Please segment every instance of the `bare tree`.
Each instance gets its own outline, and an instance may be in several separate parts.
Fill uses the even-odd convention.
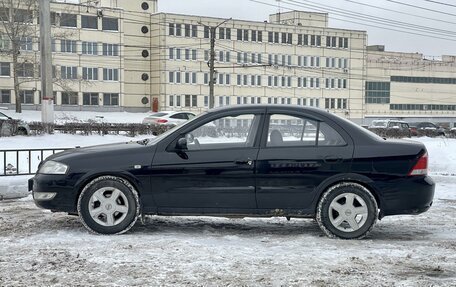
[[[34,67],[35,57],[26,54],[22,55],[21,50],[28,50],[33,44],[35,38],[36,41],[36,27],[33,23],[34,18],[37,14],[37,0],[0,0],[0,37],[2,37],[3,45],[2,53],[11,57],[16,105],[16,112],[21,114],[22,110],[19,89],[21,82],[18,76],[24,76],[35,75]]]

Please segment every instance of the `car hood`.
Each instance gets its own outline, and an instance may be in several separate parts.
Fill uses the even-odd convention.
[[[78,148],[73,148],[50,156],[45,160],[51,160],[61,162],[70,166],[70,169],[86,170],[101,169],[124,169],[132,165],[150,166],[155,151],[155,145],[145,145],[139,142],[130,141],[132,142],[128,142],[100,145]]]

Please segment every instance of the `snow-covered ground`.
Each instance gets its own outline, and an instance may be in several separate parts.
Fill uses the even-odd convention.
[[[30,197],[0,201],[0,286],[83,286],[87,285],[106,286],[195,286],[442,286],[456,286],[456,140],[419,138],[427,147],[430,158],[430,170],[437,185],[434,204],[428,212],[418,216],[401,216],[387,217],[378,223],[367,239],[350,241],[338,240],[326,238],[313,220],[275,218],[269,219],[231,219],[207,217],[147,217],[144,226],[139,221],[130,233],[118,236],[99,236],[88,233],[76,217],[37,208]],[[133,140],[129,137],[113,136],[93,136],[61,135],[57,134],[37,137],[0,138],[0,149],[26,147],[71,147]],[[0,178],[0,192],[6,188],[16,187],[17,191],[27,195],[26,182],[29,176]]]

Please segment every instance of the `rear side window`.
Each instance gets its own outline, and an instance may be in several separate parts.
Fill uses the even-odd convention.
[[[340,146],[347,145],[345,141],[339,133],[325,122],[320,122],[319,129],[318,145],[321,146]]]
[[[282,114],[274,114],[270,116],[266,147],[287,147],[292,146],[296,147],[303,146],[339,146],[347,144],[339,133],[325,122],[318,122],[314,120],[303,117],[299,117]]]

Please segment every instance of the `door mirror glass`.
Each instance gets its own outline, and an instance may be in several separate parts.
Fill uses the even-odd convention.
[[[187,148],[187,139],[183,137],[184,138],[179,138],[176,145],[176,148],[180,150],[186,150]]]

